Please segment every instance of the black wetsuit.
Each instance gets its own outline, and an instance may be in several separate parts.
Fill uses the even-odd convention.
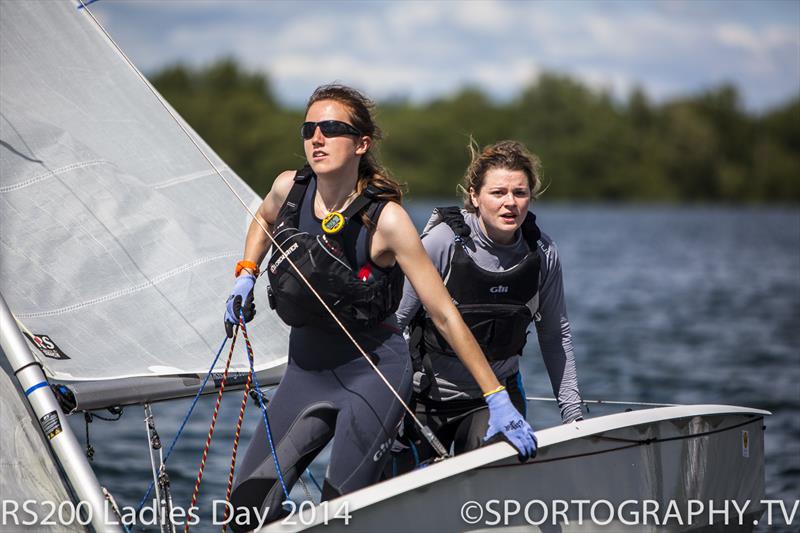
[[[402,406],[344,333],[311,326],[291,329],[287,369],[267,409],[273,438],[284,480],[290,488],[321,449],[334,437],[322,498],[326,500],[375,483],[388,457],[388,452],[404,413]],[[269,507],[268,520],[281,517],[280,504],[285,498],[278,480],[265,429],[261,420],[239,466],[231,501],[232,505],[244,516],[243,508],[257,508],[262,515]],[[368,330],[351,332],[389,382],[406,402],[411,396],[411,363],[407,345],[392,314],[382,324]],[[349,263],[360,266],[369,262],[369,232],[357,219],[347,222],[354,225],[344,237]],[[299,209],[298,229],[313,235],[322,234],[321,221],[314,215],[313,201],[317,181],[311,180]],[[235,512],[231,525],[234,531],[246,531],[258,524],[237,525]],[[373,275],[387,275],[385,270],[371,264]]]

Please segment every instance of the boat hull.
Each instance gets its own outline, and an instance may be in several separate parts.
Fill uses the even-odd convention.
[[[271,524],[263,531],[310,530],[361,532],[398,531],[621,531],[752,531],[763,510],[764,476],[763,411],[730,408],[739,412],[725,412],[724,406],[681,406],[622,413],[539,431],[540,451],[535,459],[520,465],[509,445],[502,443],[483,448],[356,492],[328,503],[328,526],[318,506],[288,519],[296,524]],[[351,514],[349,524],[330,518],[346,504]]]

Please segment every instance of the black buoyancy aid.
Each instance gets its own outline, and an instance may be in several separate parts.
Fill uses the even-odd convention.
[[[476,264],[465,252],[465,240],[469,239],[470,229],[458,207],[436,208],[443,222],[451,228],[455,235],[455,247],[445,284],[465,322],[472,332],[488,360],[501,360],[521,353],[527,338],[527,329],[533,319],[532,313],[527,304],[537,294],[539,286],[540,259],[537,250],[541,234],[535,223],[535,216],[529,211],[521,227],[522,234],[531,251],[515,266],[502,272],[487,271]],[[423,328],[420,350],[424,353],[434,352],[453,356],[457,355],[436,328],[426,313],[420,322]]]
[[[284,253],[275,250],[267,264],[270,304],[284,322],[293,327],[313,326],[336,331],[337,325],[285,257],[291,260],[345,326],[354,330],[365,329],[379,324],[397,309],[401,297],[404,277],[398,265],[383,270],[369,260],[369,238],[366,239],[366,261],[364,265],[354,265],[356,254],[347,246],[357,239],[346,240],[364,229],[360,214],[365,211],[375,225],[385,202],[376,199],[377,190],[369,187],[358,196],[342,214],[345,219],[344,228],[337,233],[316,235],[300,229],[300,210],[311,180],[316,178],[310,167],[306,166],[297,171],[293,185],[275,221],[273,236]]]

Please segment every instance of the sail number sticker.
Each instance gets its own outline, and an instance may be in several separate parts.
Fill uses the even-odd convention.
[[[56,436],[62,432],[62,428],[58,414],[56,411],[51,411],[40,418],[40,424],[45,434],[52,440]]]
[[[25,335],[44,356],[52,359],[65,360],[71,359],[52,341],[48,335],[40,334],[28,334],[26,331]]]

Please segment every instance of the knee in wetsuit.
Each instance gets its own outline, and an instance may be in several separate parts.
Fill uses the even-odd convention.
[[[255,464],[251,461],[243,467],[250,467],[250,471],[241,473],[243,481],[237,484],[231,495],[232,517],[230,524],[232,531],[248,531],[266,523],[279,519],[287,514],[281,505],[285,497],[276,472],[272,452],[264,437],[260,439],[264,441],[262,448],[263,454]],[[308,407],[299,414],[279,441],[275,441],[280,469],[288,489],[291,487],[316,456],[332,438],[339,410],[330,402],[319,402]]]

